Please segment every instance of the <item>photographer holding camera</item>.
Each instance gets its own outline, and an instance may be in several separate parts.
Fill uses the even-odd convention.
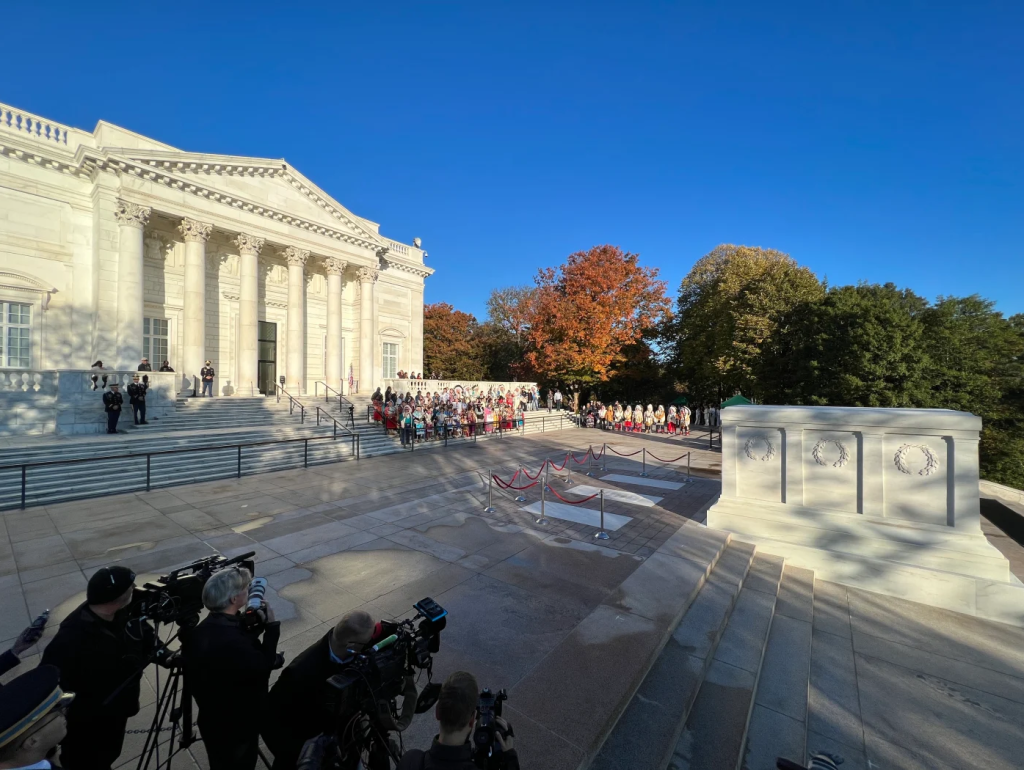
[[[371,642],[375,628],[375,621],[367,612],[357,610],[347,613],[324,637],[297,656],[283,671],[270,692],[268,708],[262,734],[274,757],[273,770],[290,770],[294,767],[305,742],[322,733],[332,732],[336,726],[324,705],[326,681],[343,670],[348,650],[362,651]],[[352,715],[356,714],[356,705],[352,704]]]
[[[439,723],[439,732],[428,751],[413,749],[403,755],[397,770],[475,770],[478,766],[474,761],[474,754],[479,754],[480,747],[469,741],[477,725],[477,711],[479,691],[475,677],[471,673],[459,671],[452,674],[443,685],[434,710],[435,716]],[[514,747],[514,735],[507,722],[499,716],[495,718],[493,758],[498,766],[510,770],[519,770],[518,756]]]
[[[67,714],[67,735],[62,742],[61,763],[70,770],[108,770],[121,753],[128,718],[139,712],[140,680],[154,642],[151,628],[145,628],[137,639],[126,633],[127,608],[131,601],[134,587],[135,573],[122,565],[99,569],[88,581],[86,602],[71,612],[60,625],[58,632],[42,654],[41,665],[54,665],[60,670],[60,687],[77,695]]]
[[[251,575],[247,568],[237,567],[214,573],[202,589],[202,602],[210,614],[182,639],[186,681],[199,708],[197,720],[212,770],[251,770],[255,767],[258,751],[259,725],[258,716],[266,706],[270,672],[279,665],[277,649],[280,633],[280,623],[276,621],[269,605],[265,605],[266,623],[261,642],[258,633],[243,628],[241,612],[248,602]]]

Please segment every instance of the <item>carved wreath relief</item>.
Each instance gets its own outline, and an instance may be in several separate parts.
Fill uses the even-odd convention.
[[[829,444],[833,444],[839,449],[839,457],[836,461],[831,463],[832,467],[837,468],[845,467],[849,460],[849,451],[840,440],[823,438],[816,443],[812,450],[812,456],[816,463],[822,466],[827,466],[831,464],[828,461],[823,455],[825,449]]]
[[[938,459],[928,446],[921,444],[916,445],[904,444],[896,452],[894,458],[894,462],[899,471],[909,475],[913,473],[907,463],[909,453],[911,449],[917,449],[921,451],[925,458],[925,467],[918,471],[916,475],[929,476],[936,472],[939,466]]]
[[[746,456],[752,460],[759,460],[763,462],[769,462],[774,458],[776,451],[774,446],[770,438],[767,434],[761,434],[750,438],[746,441],[744,449]],[[757,455],[754,450],[762,441],[766,448],[766,452],[762,455]]]

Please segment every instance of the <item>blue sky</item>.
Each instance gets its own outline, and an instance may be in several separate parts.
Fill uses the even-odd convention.
[[[382,223],[382,233],[407,242],[420,235],[435,273],[425,297],[483,315],[486,295],[496,286],[530,282],[538,267],[560,263],[569,252],[606,242],[640,253],[643,264],[659,267],[673,295],[692,263],[721,242],[783,249],[832,284],[892,281],[926,296],[981,293],[1009,315],[1024,309],[1024,2],[888,2],[357,3],[17,3],[6,9],[0,101],[87,129],[102,118],[187,150],[285,158],[354,212]]]

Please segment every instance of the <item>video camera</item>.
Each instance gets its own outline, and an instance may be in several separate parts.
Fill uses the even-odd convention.
[[[401,759],[387,734],[406,730],[415,714],[423,713],[433,707],[440,692],[440,685],[431,683],[433,656],[440,648],[440,634],[446,625],[447,612],[429,597],[414,604],[416,617],[398,622],[380,621],[380,631],[365,650],[349,649],[342,660],[343,671],[327,679],[325,705],[337,725],[332,735],[324,734],[307,741],[295,770],[321,770],[356,767],[361,760],[369,770],[386,769]],[[418,671],[426,671],[428,683],[418,695],[412,678]],[[404,696],[400,715],[395,698]]]
[[[514,737],[514,732],[510,724],[506,733],[497,722],[497,718],[502,717],[502,703],[509,697],[503,688],[495,694],[488,688],[484,688],[478,699],[476,726],[472,735],[473,748],[473,763],[481,770],[501,768],[500,746],[497,741],[497,733],[501,734],[503,739],[509,736]]]

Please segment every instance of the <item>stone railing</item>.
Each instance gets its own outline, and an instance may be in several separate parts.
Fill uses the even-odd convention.
[[[74,152],[80,144],[89,143],[93,135],[40,117],[7,105],[0,104],[0,129],[30,140],[60,147]]]
[[[394,241],[390,239],[384,239],[390,252],[391,252],[405,256],[410,256],[410,250],[408,246]]]
[[[382,393],[389,387],[401,393],[410,392],[415,395],[417,391],[432,393],[460,386],[470,392],[484,393],[501,391],[505,392],[511,389],[530,388],[536,383],[530,382],[514,382],[480,381],[448,379],[441,380],[427,379],[396,379],[383,379],[381,386]]]
[[[54,396],[57,392],[57,380],[55,371],[15,370],[0,370],[0,394],[8,393],[17,394],[28,394],[42,396]]]

